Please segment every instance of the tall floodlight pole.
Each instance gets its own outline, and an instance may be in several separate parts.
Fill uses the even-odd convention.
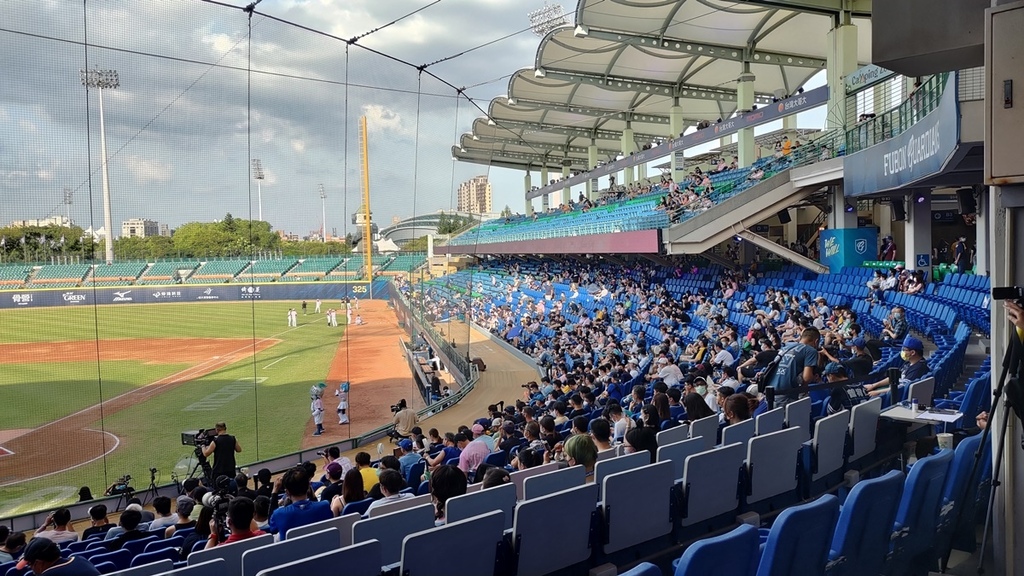
[[[325,190],[323,184],[319,184],[319,192],[320,198],[322,202],[322,239],[325,244],[327,241],[326,210],[325,205],[326,195]]]
[[[67,224],[69,228],[72,224],[70,211],[72,202],[73,189],[66,187],[63,190],[63,203],[66,207],[66,212]]]
[[[251,162],[253,177],[257,182],[258,188],[258,213],[259,221],[263,221],[261,185],[262,182],[265,178],[265,173],[260,159],[254,157]]]
[[[98,92],[102,165],[103,203],[105,235],[105,259],[107,264],[113,264],[113,231],[109,183],[108,162],[105,135],[105,128],[103,102],[103,90],[115,89],[119,87],[119,78],[116,70],[82,69],[80,72],[82,84],[88,88],[95,88]]]

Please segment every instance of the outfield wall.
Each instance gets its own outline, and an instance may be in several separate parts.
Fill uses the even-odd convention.
[[[348,297],[382,299],[390,299],[390,283],[386,280],[376,280],[371,284],[366,282],[269,283],[265,284],[241,283],[206,285],[183,284],[179,285],[157,286],[84,287],[80,288],[50,289],[40,288],[0,292],[0,309],[31,307],[109,305],[197,302],[229,302],[259,300],[293,301],[336,300]]]

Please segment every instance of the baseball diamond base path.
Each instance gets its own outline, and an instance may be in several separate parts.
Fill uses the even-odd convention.
[[[0,363],[21,363],[96,360],[98,351],[100,360],[143,360],[153,363],[195,363],[191,367],[60,419],[42,425],[4,443],[3,447],[14,453],[0,459],[0,486],[17,483],[80,466],[109,452],[117,445],[118,439],[111,434],[87,428],[101,419],[154,397],[178,386],[253,355],[278,343],[277,339],[209,338],[187,339],[156,339],[131,339],[73,342],[6,344],[0,345]]]
[[[390,406],[404,398],[414,410],[424,408],[424,402],[414,383],[399,340],[408,339],[406,332],[399,326],[395,313],[384,300],[359,300],[359,310],[353,309],[353,323],[357,314],[363,318],[364,325],[347,325],[325,380],[327,387],[324,394],[324,435],[312,437],[315,427],[310,416],[303,442],[303,449],[320,446],[331,442],[358,436],[391,421],[393,417]],[[334,395],[340,382],[350,381],[349,410],[350,425],[338,425],[337,399]],[[339,322],[345,322],[344,310],[339,313]]]

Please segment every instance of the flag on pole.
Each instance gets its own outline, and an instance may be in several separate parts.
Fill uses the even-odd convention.
[[[26,237],[23,235],[20,240],[20,243],[23,245],[25,245],[26,241]]]
[[[41,245],[45,245],[46,241],[46,236],[42,234],[41,234],[38,240],[39,244]]]
[[[65,244],[65,237],[62,233],[62,235],[60,239],[60,244],[63,245]]]
[[[5,247],[6,245],[6,236],[2,236],[4,237],[0,238],[0,247]]]

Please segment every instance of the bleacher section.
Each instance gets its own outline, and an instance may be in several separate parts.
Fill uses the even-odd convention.
[[[39,287],[60,288],[67,288],[79,286],[93,267],[88,264],[58,264],[42,266],[38,269],[31,281],[30,285]]]
[[[408,273],[420,266],[426,261],[426,253],[416,253],[414,254],[400,254],[388,256],[388,259],[380,266],[380,271],[387,275],[394,275],[397,273]]]
[[[366,276],[363,270],[365,260],[361,254],[351,256],[343,261],[328,274],[328,278],[332,280],[358,280]],[[375,258],[375,268],[379,265]]]
[[[341,264],[344,260],[338,257],[311,257],[300,260],[297,265],[282,276],[279,281],[306,281],[321,280],[335,268]]]
[[[116,262],[110,265],[104,264],[99,264],[94,267],[91,274],[87,279],[88,286],[124,286],[133,284],[140,276],[147,266],[146,263],[134,262]]]
[[[282,259],[280,260],[260,260],[254,261],[239,274],[235,278],[236,281],[277,281],[298,263],[296,259]]]
[[[176,283],[179,273],[181,278],[185,278],[200,265],[195,261],[176,261],[166,262],[154,262],[142,275],[136,283],[139,285],[163,285]]]
[[[197,269],[183,283],[190,284],[217,283],[229,282],[250,264],[249,261],[231,260],[226,260],[222,261],[209,261],[203,264]]]
[[[30,272],[30,267],[23,265],[13,264],[15,265],[8,265],[0,266],[0,287],[11,289],[23,287]]]

